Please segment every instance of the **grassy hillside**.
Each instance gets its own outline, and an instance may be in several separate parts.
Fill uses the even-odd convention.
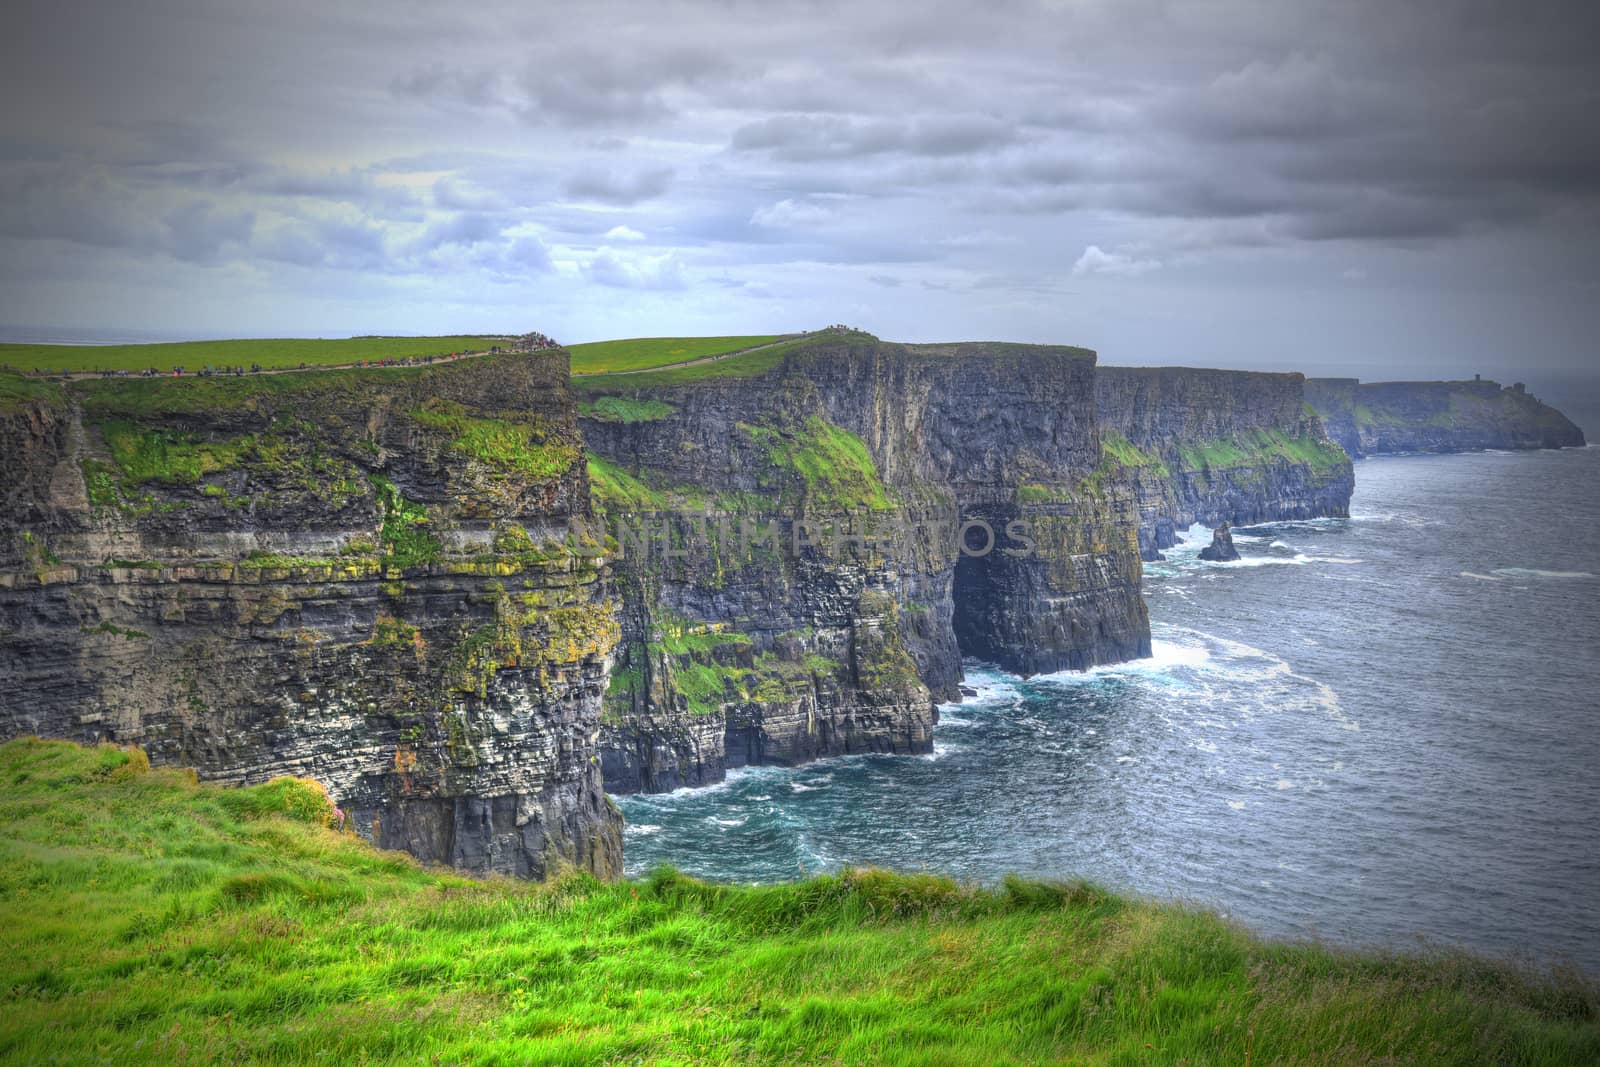
[[[249,366],[254,362],[266,368],[296,367],[302,362],[312,365],[342,365],[364,360],[393,359],[486,349],[500,339],[480,336],[443,336],[439,337],[362,337],[342,339],[246,339],[147,344],[84,346],[33,344],[0,344],[0,363],[24,372],[37,369],[69,372],[111,370],[170,370],[179,365],[196,372],[206,365]]]
[[[17,1062],[653,1063],[844,1062],[965,1064],[1600,1063],[1596,989],[1573,978],[1539,978],[1471,958],[1377,958],[1263,944],[1207,915],[1126,900],[1086,887],[1015,883],[978,891],[931,877],[861,872],[766,888],[715,887],[663,872],[644,882],[604,885],[576,876],[540,887],[425,870],[332,829],[332,810],[316,787],[288,779],[241,791],[196,785],[181,772],[149,772],[141,753],[21,739],[0,748],[0,1059]]]
[[[573,374],[615,373],[659,367],[726,353],[770,343],[779,339],[778,335],[752,335],[744,336],[677,338],[637,338],[587,343],[567,346],[572,358]]]

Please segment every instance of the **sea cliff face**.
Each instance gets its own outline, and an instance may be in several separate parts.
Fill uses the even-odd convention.
[[[657,791],[718,781],[729,768],[852,753],[930,752],[939,701],[957,698],[963,656],[1026,674],[1092,667],[1150,654],[1141,566],[1184,525],[1345,514],[1350,464],[1303,402],[1300,376],[1103,368],[1082,348],[1002,344],[902,345],[831,331],[710,364],[570,381],[564,353],[492,357],[441,366],[196,380],[0,381],[0,455],[8,472],[0,526],[0,733],[141,743],[155,760],[235,783],[292,773],[322,781],[364,835],[427,860],[535,877],[568,863],[606,876],[620,869],[620,819],[602,791]]]
[[[1083,667],[1149,654],[1149,630],[1141,596],[1134,493],[1125,486],[1092,486],[1102,458],[1093,412],[1094,355],[1079,349],[1006,345],[903,346],[859,335],[827,335],[792,345],[743,374],[639,374],[579,382],[600,505],[615,526],[694,511],[726,530],[777,524],[779,544],[748,547],[728,535],[689,543],[681,558],[623,548],[624,651],[608,697],[601,753],[608,789],[660,790],[718,780],[728,766],[790,762],[852,752],[925,752],[931,748],[935,700],[955,697],[962,655],[975,655],[1025,673]],[[816,544],[796,541],[797,522],[817,530]],[[1027,553],[1007,529],[1033,541]],[[955,540],[966,523],[968,552]]]
[[[202,778],[244,783],[289,773],[318,780],[373,842],[471,870],[537,877],[564,863],[607,876],[620,870],[620,818],[602,792],[595,744],[609,659],[620,633],[605,561],[566,541],[569,521],[589,517],[589,493],[564,354],[486,358],[438,368],[324,372],[232,379],[77,382],[64,387],[13,380],[0,401],[0,457],[8,474],[0,531],[0,732],[140,744],[155,762],[193,767]]]
[[[1354,482],[1350,458],[1325,432],[1320,418],[1307,406],[1302,375],[1201,369],[1100,367],[1096,380],[1096,408],[1110,454],[1120,455],[1134,487],[1140,512],[1140,547],[1147,560],[1174,543],[1176,531],[1197,522],[1212,526],[1347,515]]]
[[[1505,387],[1491,380],[1359,383],[1356,379],[1309,379],[1306,397],[1324,419],[1330,433],[1353,456],[1400,452],[1452,452],[1491,449],[1517,450],[1584,446],[1584,433],[1560,412],[1527,393],[1520,383]]]

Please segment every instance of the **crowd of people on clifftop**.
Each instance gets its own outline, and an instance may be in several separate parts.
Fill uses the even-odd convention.
[[[557,342],[542,333],[535,331],[520,336],[513,343],[513,350],[519,352],[527,352],[554,348],[559,347]]]

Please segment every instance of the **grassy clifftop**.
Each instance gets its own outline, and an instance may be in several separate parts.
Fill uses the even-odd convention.
[[[1591,1063],[1600,1060],[1597,991],[1576,979],[1545,979],[1472,958],[1368,957],[1262,943],[1204,914],[1125,900],[1088,887],[1015,883],[980,891],[935,878],[865,871],[766,888],[714,887],[664,872],[644,882],[604,884],[574,876],[545,885],[477,880],[426,869],[335,831],[333,811],[316,787],[288,779],[241,791],[198,785],[178,772],[149,771],[139,753],[20,739],[0,748],[0,1059],[33,1062],[595,1062],[1153,1063]]]
[[[151,368],[166,371],[182,366],[194,373],[206,365],[248,365],[255,363],[268,369],[349,364],[364,360],[401,359],[454,352],[483,351],[503,339],[489,336],[459,335],[455,336],[245,339],[114,345],[0,344],[0,363],[25,371],[36,369],[55,372],[142,371]]]

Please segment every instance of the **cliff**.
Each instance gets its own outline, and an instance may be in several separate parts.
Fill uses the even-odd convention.
[[[1585,443],[1582,431],[1563,414],[1527,393],[1520,383],[1507,387],[1491,380],[1359,383],[1354,379],[1312,379],[1307,382],[1307,399],[1327,423],[1329,431],[1352,456],[1400,452],[1454,452],[1487,449],[1524,449],[1582,447]]]
[[[570,523],[590,518],[589,489],[564,354],[496,357],[425,369],[360,370],[215,379],[113,380],[46,385],[9,377],[0,382],[0,457],[7,472],[0,524],[0,737],[24,734],[141,744],[155,763],[193,767],[203,779],[250,784],[288,773],[321,781],[365,837],[434,862],[534,877],[567,863],[607,876],[620,870],[620,818],[602,792],[595,744],[608,665],[619,632],[606,564],[567,536]]]
[[[193,766],[203,778],[246,784],[287,773],[319,780],[371,841],[460,867],[538,877],[562,863],[609,875],[620,867],[620,818],[603,794],[714,783],[731,767],[853,753],[930,751],[938,701],[957,697],[963,656],[1026,674],[1090,667],[1150,654],[1141,565],[1182,526],[1344,514],[1351,466],[1303,402],[1300,376],[1103,367],[1083,348],[998,344],[902,345],[831,331],[692,366],[570,378],[564,353],[489,357],[449,365],[221,378],[45,382],[0,378],[0,456],[8,473],[0,528],[0,732],[141,744],[158,764]]]
[[[1149,654],[1148,622],[1141,596],[1135,500],[1130,487],[1106,480],[1093,408],[1094,354],[1079,349],[1012,345],[894,346],[863,334],[827,334],[734,362],[676,371],[578,379],[597,495],[612,525],[680,523],[686,511],[704,518],[711,534],[680,537],[682,556],[651,550],[622,533],[623,651],[612,683],[600,748],[608,789],[660,790],[718,780],[727,767],[856,752],[917,752],[931,749],[935,699],[954,697],[963,654],[1026,673],[1084,667]],[[738,537],[742,529],[777,530],[776,545]],[[965,523],[968,551],[957,545]]]
[[[1350,458],[1324,431],[1321,420],[1306,404],[1305,381],[1301,375],[1184,368],[1100,367],[1095,383],[1095,405],[1108,453],[1119,458],[1133,482],[1140,512],[1139,547],[1147,560],[1175,542],[1175,531],[1197,522],[1212,526],[1347,515],[1354,482]]]

